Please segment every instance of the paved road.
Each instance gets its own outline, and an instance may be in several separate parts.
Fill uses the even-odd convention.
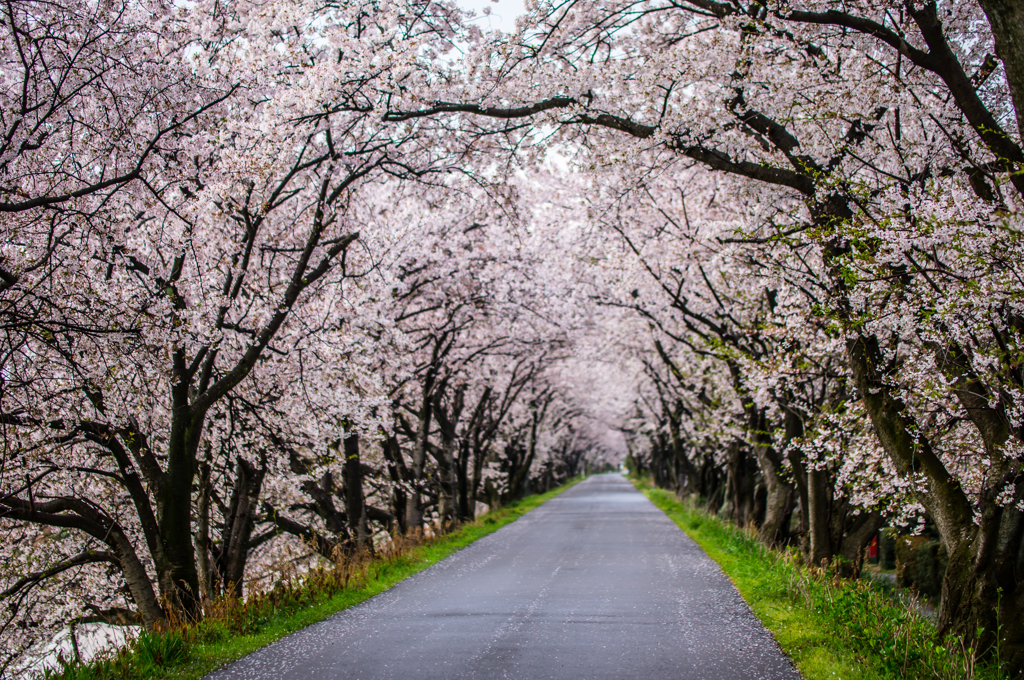
[[[209,676],[207,680],[314,680],[399,678],[417,680],[464,678],[583,679],[798,680],[800,676],[713,561],[621,475],[593,476],[513,523],[374,598],[275,643]]]

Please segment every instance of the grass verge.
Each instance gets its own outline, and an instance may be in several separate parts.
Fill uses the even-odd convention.
[[[193,680],[261,648],[285,636],[368,599],[445,558],[462,548],[510,523],[579,482],[583,478],[577,478],[544,494],[535,495],[491,512],[446,534],[370,559],[312,572],[299,583],[282,583],[270,591],[248,599],[245,603],[232,606],[228,603],[198,624],[165,633],[144,633],[129,646],[112,655],[84,664],[66,664],[57,672],[48,672],[45,677],[54,680],[158,680],[162,679]]]
[[[933,623],[909,601],[869,580],[845,580],[826,570],[804,567],[795,553],[783,553],[765,548],[755,537],[698,508],[693,502],[681,501],[671,492],[653,487],[646,481],[633,479],[633,483],[708,554],[731,579],[749,606],[808,680],[867,680],[904,678],[938,680],[997,680],[1000,676],[994,665],[980,666],[973,651],[954,638],[940,641]]]

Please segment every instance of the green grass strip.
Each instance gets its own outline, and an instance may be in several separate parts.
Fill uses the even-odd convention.
[[[104,680],[112,678],[156,680],[161,679],[196,680],[277,640],[381,593],[403,580],[426,569],[466,546],[514,521],[583,480],[579,477],[544,494],[534,495],[486,514],[448,534],[433,539],[406,552],[396,559],[371,562],[365,573],[351,586],[339,590],[327,599],[300,608],[290,607],[268,612],[262,610],[249,615],[258,618],[242,623],[250,632],[239,634],[229,629],[237,627],[238,620],[226,624],[218,621],[200,623],[191,633],[144,634],[128,653],[82,665],[68,665],[61,672],[46,674],[51,678],[70,680]]]
[[[634,479],[633,483],[712,558],[735,585],[745,601],[807,680],[943,679],[998,679],[997,669],[977,663],[973,652],[952,638],[940,644],[933,623],[913,605],[901,599],[899,595],[867,579],[853,581],[841,579],[826,570],[804,568],[795,552],[783,553],[765,548],[755,537],[698,508],[693,502],[680,501],[674,493],[652,487],[648,482]]]

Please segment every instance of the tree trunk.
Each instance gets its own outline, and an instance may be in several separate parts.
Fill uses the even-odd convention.
[[[949,557],[947,569],[943,579],[942,596],[938,619],[940,636],[957,635],[968,645],[977,646],[983,654],[996,653],[996,625],[1000,626],[998,653],[1012,675],[1024,672],[1024,628],[1019,613],[1024,607],[1024,589],[1019,586],[1023,524],[1016,509],[1003,509],[986,497],[982,507],[981,526],[975,525],[970,501],[932,450],[927,439],[920,435],[915,423],[909,422],[903,402],[891,393],[876,369],[878,353],[877,339],[860,337],[847,342],[847,352],[859,392],[884,449],[903,476],[923,475],[928,481],[915,487],[915,495],[935,522]]]
[[[745,527],[752,521],[753,517],[754,494],[753,481],[747,470],[747,456],[745,450],[739,441],[733,441],[730,445],[727,461],[727,494],[730,505],[729,511],[733,522],[739,527]]]
[[[680,421],[682,414],[682,403],[677,403],[675,410],[667,414],[672,452],[674,474],[673,485],[678,494],[689,495],[696,492],[699,486],[699,474],[687,456],[685,447],[680,436]]]
[[[442,445],[437,455],[438,495],[438,518],[442,529],[455,518],[457,497],[454,464],[454,457],[452,453],[452,446]]]
[[[993,33],[997,55],[1003,62],[1007,81],[1016,113],[1019,131],[1024,131],[1024,5],[1018,0],[978,0],[987,17]]]
[[[873,337],[851,339],[847,344],[847,352],[857,388],[881,444],[901,475],[907,478],[922,474],[929,480],[926,485],[915,485],[915,495],[930,513],[951,555],[971,531],[973,512],[968,498],[930,447],[930,443],[911,419],[903,402],[893,394],[877,369],[880,355],[877,338]]]
[[[537,443],[537,430],[545,414],[549,400],[545,400],[543,406],[535,406],[532,415],[528,447],[523,461],[512,477],[509,490],[510,500],[518,500],[528,493],[528,485],[530,469],[535,456]]]
[[[830,528],[831,489],[827,470],[810,468],[807,473],[808,483],[807,487],[809,544],[808,562],[814,566],[823,566],[831,560],[833,551]]]
[[[349,533],[352,538],[357,549],[371,547],[363,487],[363,477],[359,446],[359,437],[357,433],[347,431],[343,443],[345,460],[344,466],[346,515]]]
[[[489,454],[489,449],[485,446],[478,443],[474,443],[473,448],[473,469],[472,488],[470,501],[472,516],[476,517],[476,504],[481,492],[483,467]]]
[[[766,489],[765,514],[763,522],[759,530],[759,538],[766,546],[773,547],[784,544],[788,537],[788,524],[791,517],[793,488],[782,478],[780,469],[776,461],[771,460],[769,456],[763,453],[758,456],[759,465],[764,473],[764,480]]]
[[[392,513],[396,518],[400,530],[403,534],[408,530],[407,519],[407,494],[401,484],[406,483],[411,476],[406,466],[397,438],[393,434],[386,436],[381,444],[383,454],[387,463],[390,476],[393,481],[390,501]]]
[[[197,507],[197,529],[196,536],[197,564],[200,580],[200,594],[205,608],[212,600],[215,592],[214,575],[214,569],[211,560],[211,549],[209,519],[210,513],[210,504],[212,500],[212,485],[211,480],[212,472],[211,463],[212,453],[208,445],[204,461],[200,465],[200,486]]]
[[[172,387],[173,410],[167,452],[167,465],[163,483],[158,491],[157,515],[166,563],[156,565],[164,599],[189,621],[197,620],[202,614],[201,591],[196,563],[192,532],[193,507],[192,503],[193,483],[196,471],[196,452],[205,416],[193,414],[188,403],[188,384],[183,380]]]
[[[536,412],[529,427],[529,443],[526,444],[526,451],[522,461],[521,461],[513,474],[509,484],[509,501],[517,501],[525,495],[526,491],[526,486],[525,482],[529,477],[529,470],[530,466],[534,465],[534,456],[537,452],[537,432],[538,420]]]
[[[782,476],[782,463],[781,458],[772,445],[772,436],[767,430],[767,425],[765,411],[749,401],[745,406],[748,412],[748,423],[751,441],[757,462],[763,476],[766,491],[764,520],[759,529],[759,539],[767,546],[772,547],[785,542],[788,537],[788,523],[791,513],[793,488]]]
[[[224,585],[228,593],[239,600],[243,594],[244,571],[249,553],[249,544],[255,523],[255,517],[266,469],[265,464],[258,470],[240,456],[237,461],[235,481],[223,532],[219,563]]]
[[[406,522],[407,530],[414,530],[422,527],[421,490],[420,486],[424,472],[429,444],[429,435],[431,426],[433,394],[435,380],[433,370],[429,370],[424,382],[417,424],[417,434],[413,449],[409,481],[412,487],[406,502]]]
[[[664,432],[660,431],[651,437],[651,467],[653,474],[655,485],[661,488],[669,488],[674,476],[670,468],[670,454]]]
[[[877,534],[883,523],[883,518],[879,513],[862,511],[846,529],[838,553],[840,558],[839,573],[847,578],[857,578],[861,572],[868,547],[871,541]]]
[[[458,445],[457,430],[464,404],[465,385],[460,385],[454,390],[449,410],[444,407],[442,399],[446,391],[447,381],[442,381],[435,394],[433,402],[434,417],[438,424],[441,440],[441,445],[434,455],[438,468],[439,496],[439,518],[442,529],[457,516],[458,493],[456,450]]]
[[[470,500],[469,489],[469,461],[471,457],[470,439],[466,438],[460,442],[459,449],[459,454],[456,461],[457,483],[457,490],[458,498],[457,509],[458,519],[461,521],[471,520],[473,518]]]
[[[466,454],[472,456],[472,479],[467,494],[466,519],[473,519],[476,515],[476,505],[482,477],[482,470],[488,451],[483,441],[485,429],[484,424],[493,389],[489,385],[484,391],[474,410],[473,424],[466,439],[467,445],[471,453]],[[493,431],[491,426],[486,431]]]
[[[122,574],[141,617],[143,626],[149,630],[158,629],[168,620],[166,614],[157,597],[150,578],[127,537],[121,531],[112,531],[106,544],[111,546],[121,568]]]

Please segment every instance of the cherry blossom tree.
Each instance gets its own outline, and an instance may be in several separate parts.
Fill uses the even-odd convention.
[[[1013,574],[1020,559],[1019,538],[1001,542],[996,536],[1021,537],[1019,424],[1011,355],[1018,336],[1015,266],[1022,155],[1011,94],[1016,83],[1015,58],[1007,52],[1016,30],[1012,12],[1001,5],[965,3],[856,3],[837,8],[829,3],[696,3],[540,4],[514,40],[478,55],[467,68],[478,77],[455,97],[427,104],[397,103],[390,120],[450,117],[472,134],[500,133],[513,153],[547,143],[582,145],[579,167],[592,168],[603,163],[639,164],[637,173],[687,157],[710,169],[776,188],[783,200],[799,203],[782,234],[817,250],[829,283],[818,311],[843,334],[845,360],[856,392],[886,455],[935,524],[951,557],[943,588],[940,629],[992,650],[997,620],[1009,621],[1022,593]],[[972,463],[959,462],[928,424],[940,403],[940,411],[971,422],[959,441]],[[972,310],[936,317],[955,297],[961,305],[976,280],[985,282]],[[1011,624],[1002,630],[1013,669],[1021,665],[1022,633]],[[994,42],[1007,63],[1005,73],[991,54]]]
[[[711,507],[757,527],[765,544],[799,543],[810,561],[856,562],[881,520],[931,522],[948,552],[939,629],[990,650],[997,634],[1011,672],[1024,665],[1024,587],[1024,402],[1019,353],[1022,336],[1022,76],[1020,11],[1002,0],[902,2],[536,2],[515,35],[482,34],[451,4],[417,1],[329,6],[304,2],[171,4],[135,0],[95,5],[13,3],[3,18],[0,291],[1,527],[10,534],[2,578],[8,663],[44,632],[78,619],[160,627],[172,614],[198,618],[211,597],[243,597],[246,585],[270,581],[281,564],[311,564],[372,545],[389,531],[436,527],[554,484],[620,444],[664,486],[706,497]],[[46,607],[59,590],[74,593],[65,607]]]
[[[447,148],[425,143],[413,126],[381,126],[373,109],[398,80],[412,80],[437,48],[446,52],[458,14],[443,6],[411,14],[365,6],[342,9],[292,3],[223,6],[201,3],[187,9],[133,4],[113,8],[96,22],[70,8],[10,14],[6,28],[7,68],[26,94],[6,101],[10,145],[5,154],[7,209],[15,218],[4,222],[3,472],[0,517],[15,539],[5,595],[12,604],[4,633],[28,630],[20,622],[51,624],[89,611],[93,620],[161,626],[171,607],[186,617],[199,616],[206,585],[211,581],[209,505],[222,500],[223,537],[213,555],[223,586],[238,589],[266,473],[286,469],[281,444],[293,440],[333,441],[352,432],[344,425],[372,411],[374,382],[347,360],[370,324],[357,320],[367,293],[352,281],[363,278],[374,263],[355,250],[367,208],[389,199],[392,182],[408,180],[426,187],[446,166]],[[25,604],[39,585],[54,578],[74,577],[82,597],[52,611]],[[204,550],[198,556],[193,536],[197,522]],[[8,648],[18,653],[27,643],[24,638]]]

